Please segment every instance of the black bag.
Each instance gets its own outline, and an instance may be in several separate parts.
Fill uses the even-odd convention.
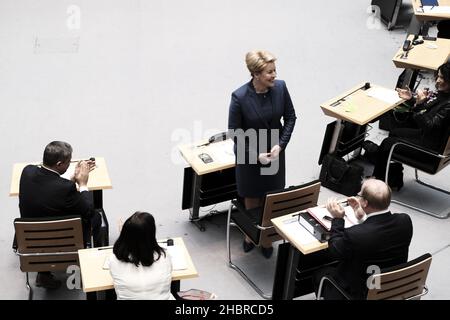
[[[333,154],[328,154],[324,157],[320,174],[320,179],[322,186],[326,187],[332,190],[345,195],[350,196],[356,195],[360,191],[364,170],[361,166],[355,164],[347,163],[344,159]]]
[[[392,189],[396,189],[398,192],[403,186],[403,167],[401,163],[394,162],[390,164],[389,169],[388,184],[391,188]]]

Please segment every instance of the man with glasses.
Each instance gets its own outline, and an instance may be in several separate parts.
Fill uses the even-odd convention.
[[[391,190],[382,180],[368,179],[363,182],[361,190],[357,196],[348,198],[348,204],[355,211],[355,215],[359,218],[365,215],[366,218],[364,222],[345,229],[344,222],[345,210],[335,198],[329,199],[326,207],[333,217],[331,229],[331,236],[328,242],[328,253],[331,258],[338,261],[337,267],[327,267],[316,273],[316,285],[318,285],[323,275],[333,278],[353,299],[365,299],[367,292],[367,279],[371,274],[370,270],[378,270],[407,262],[408,258],[408,251],[412,236],[413,230],[411,219],[407,214],[402,213],[392,214],[389,209],[391,198]],[[344,299],[343,295],[328,282],[321,294],[326,299]]]

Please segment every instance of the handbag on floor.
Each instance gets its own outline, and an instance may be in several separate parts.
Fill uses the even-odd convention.
[[[358,165],[346,162],[342,157],[338,157],[334,154],[326,154],[323,160],[322,167],[320,173],[320,179],[322,186],[347,196],[352,196],[357,194],[360,190],[364,172],[364,169]]]

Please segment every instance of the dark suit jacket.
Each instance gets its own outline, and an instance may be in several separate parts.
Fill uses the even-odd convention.
[[[237,89],[232,94],[229,112],[228,128],[232,130],[241,129],[248,134],[254,128],[257,140],[254,145],[249,144],[249,139],[246,139],[244,148],[246,164],[237,163],[236,168],[236,175],[237,187],[239,195],[245,197],[261,197],[267,192],[284,188],[285,182],[285,168],[284,151],[291,137],[296,121],[296,114],[288,91],[285,82],[281,80],[276,80],[273,87],[269,89],[272,108],[271,114],[263,111],[260,104],[259,98],[252,85],[251,81]],[[282,149],[278,162],[278,170],[276,174],[264,176],[260,175],[261,164],[257,162],[258,154],[268,152],[277,143]],[[259,135],[261,129],[267,130],[267,141],[262,140],[266,145],[265,150],[262,150],[258,140],[264,136]],[[270,137],[274,130],[279,130],[279,139],[275,141]],[[235,142],[244,141],[239,135],[234,135]],[[283,119],[284,124],[282,126],[281,119]],[[254,162],[248,161],[253,158]],[[235,144],[235,154],[237,149]]]
[[[344,219],[333,219],[328,249],[331,256],[339,261],[337,269],[333,276],[351,296],[360,299],[365,299],[367,292],[366,279],[371,275],[367,273],[367,267],[371,265],[378,265],[381,269],[401,264],[407,262],[408,258],[408,251],[412,236],[413,230],[411,219],[407,214],[392,214],[388,212],[384,214],[378,215],[372,217],[369,215],[366,221],[361,224],[345,229],[344,228]]]
[[[66,179],[62,178],[56,173],[48,170],[44,168],[32,165],[28,165],[23,170],[20,181],[19,198],[19,205],[21,216],[25,218],[46,217],[73,215],[80,215],[85,221],[93,216],[94,212],[93,204],[90,198],[89,192],[78,192],[75,183]]]

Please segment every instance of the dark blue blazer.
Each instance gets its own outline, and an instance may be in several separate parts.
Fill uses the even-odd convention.
[[[273,117],[268,121],[262,117],[259,109],[258,98],[256,93],[251,84],[251,81],[234,91],[232,95],[229,111],[228,129],[241,129],[246,130],[251,128],[256,129],[280,129],[280,140],[272,144],[279,144],[282,149],[285,149],[289,141],[295,125],[296,119],[295,111],[288,91],[285,82],[281,80],[275,80],[274,87],[270,88],[270,92],[273,108]],[[283,117],[284,125],[280,124]]]
[[[284,151],[291,137],[296,121],[296,114],[288,91],[285,82],[281,80],[276,80],[268,95],[270,96],[272,109],[271,112],[266,109],[265,114],[261,108],[261,101],[254,89],[251,81],[237,89],[232,94],[229,112],[228,128],[231,130],[242,129],[244,132],[250,129],[256,130],[258,142],[260,138],[259,129],[267,129],[267,141],[263,142],[266,146],[265,150],[260,150],[261,144],[250,145],[249,139],[245,139],[245,163],[236,163],[236,178],[238,193],[241,197],[263,197],[266,192],[283,189],[285,185],[285,156]],[[261,170],[262,164],[249,161],[249,159],[257,159],[259,153],[269,152],[272,147],[277,144],[282,148],[278,161],[278,171],[272,175],[261,175]],[[278,130],[279,136],[278,141],[272,141],[271,136],[274,130]],[[239,141],[239,135],[235,136],[231,132],[231,136],[235,137],[235,142]],[[237,147],[235,143],[235,153],[237,153]],[[283,118],[284,125],[280,122]]]

